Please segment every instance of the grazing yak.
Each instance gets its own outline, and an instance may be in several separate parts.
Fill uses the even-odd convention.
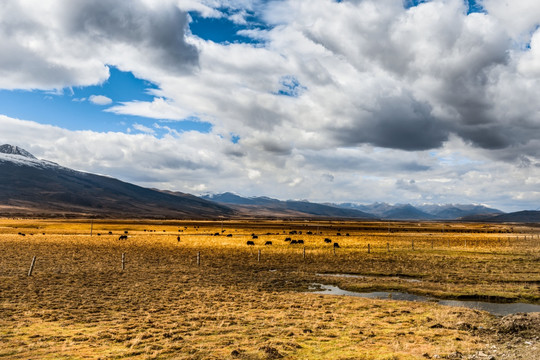
[[[252,237],[252,239],[258,239],[258,236],[253,234]]]
[[[332,240],[329,238],[325,238],[324,241],[326,243],[332,243]]]
[[[266,241],[264,245],[272,245],[272,241]]]
[[[256,245],[255,244],[253,241],[247,241],[247,245],[252,246]]]
[[[126,235],[122,235],[117,239],[120,240],[127,240],[128,238],[128,236]]]
[[[290,241],[291,241],[291,238],[290,237],[286,237],[284,241],[287,241],[285,242]]]
[[[297,240],[297,243],[300,244],[304,244],[304,240]]]
[[[289,243],[292,245],[293,244],[297,244],[298,243],[297,240],[293,240]]]
[[[334,243],[333,246],[335,248],[340,248],[339,244],[338,243]]]
[[[231,237],[234,235],[230,234],[227,234],[226,237]]]

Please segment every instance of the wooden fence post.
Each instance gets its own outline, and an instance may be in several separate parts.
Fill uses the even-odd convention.
[[[35,265],[36,257],[37,256],[33,256],[33,257],[30,267],[28,274],[28,276],[31,276]]]
[[[368,255],[370,252],[370,245],[368,242]]]

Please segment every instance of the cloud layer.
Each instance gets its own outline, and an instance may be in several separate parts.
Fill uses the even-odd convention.
[[[213,124],[210,134],[170,132],[158,138],[154,129],[139,124],[129,125],[131,133],[80,133],[4,117],[0,121],[8,131],[0,135],[2,141],[28,147],[38,155],[76,168],[105,173],[147,185],[193,192],[236,191],[246,195],[264,194],[284,198],[306,198],[319,201],[462,202],[483,202],[508,209],[533,208],[540,198],[538,179],[540,172],[540,104],[535,97],[540,91],[540,6],[535,0],[482,0],[483,13],[471,13],[463,0],[431,0],[406,9],[400,0],[311,1],[289,0],[276,2],[242,1],[133,1],[128,3],[97,0],[65,4],[55,0],[39,4],[28,0],[7,2],[0,11],[0,64],[0,87],[6,89],[51,89],[103,83],[111,65],[157,84],[153,101],[127,101],[106,109],[112,113],[172,121],[194,118]],[[254,39],[253,43],[213,43],[190,33],[188,11],[197,11],[204,17],[226,18],[246,26],[241,35]],[[35,143],[31,141],[33,132],[48,134]],[[265,27],[250,25],[249,14]],[[75,143],[75,151],[66,150]]]

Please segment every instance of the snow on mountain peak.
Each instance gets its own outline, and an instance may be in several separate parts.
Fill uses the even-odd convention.
[[[18,166],[29,166],[39,168],[62,168],[67,170],[75,171],[70,169],[63,167],[53,162],[46,160],[41,160],[37,158],[27,151],[19,147],[10,145],[9,144],[5,144],[0,146],[0,164],[8,162],[14,164]]]
[[[5,144],[0,146],[0,153],[6,154],[17,155],[32,159],[36,159],[37,158],[27,151],[17,146],[14,146],[9,144]]]

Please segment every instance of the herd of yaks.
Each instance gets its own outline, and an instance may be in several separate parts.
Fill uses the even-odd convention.
[[[292,245],[297,244],[304,244],[304,240],[300,239],[299,240],[295,240],[290,237],[286,237],[283,241],[288,242]],[[126,230],[123,235],[119,236],[118,240],[127,240],[128,236],[127,237],[128,232]],[[247,240],[246,245],[250,246],[254,246],[255,242],[252,240]],[[297,234],[301,234],[301,232],[295,231],[291,231],[288,233],[292,235]],[[273,245],[272,241],[267,241],[263,244],[267,246]],[[332,240],[329,238],[325,238],[324,241],[326,243],[332,243]],[[337,242],[333,242],[333,247],[340,248],[339,244]],[[252,239],[258,239],[258,235],[252,234],[251,233]],[[227,234],[226,237],[232,237],[232,234]],[[180,242],[180,236],[177,236],[177,241]],[[309,231],[305,234],[309,235],[313,233]],[[220,235],[220,233],[215,233],[214,236]],[[109,232],[109,235],[112,235],[112,232]],[[337,235],[339,236],[342,234],[338,233]],[[97,234],[100,235],[102,234]],[[271,234],[266,234],[269,235]]]
[[[298,240],[294,240],[290,237],[286,237],[284,241],[288,242],[292,245],[297,244],[304,244],[304,240],[300,239]],[[128,240],[128,231],[124,231],[124,234],[119,236],[118,240]],[[246,244],[249,246],[254,246],[255,242],[252,240],[248,240]],[[290,231],[289,234],[293,235],[302,233],[301,231],[297,232],[298,231]],[[268,246],[273,244],[272,241],[265,241],[264,245]],[[329,238],[325,238],[324,241],[326,243],[332,243],[332,240]],[[336,249],[340,247],[338,243],[334,242],[333,245]],[[258,235],[252,234],[252,239],[258,239]],[[25,236],[26,234],[19,232],[18,235]],[[232,234],[227,234],[226,237],[232,237]],[[177,241],[180,242],[180,236],[177,236]],[[305,233],[309,235],[313,232],[309,231]],[[114,234],[110,231],[109,231],[109,236]],[[220,235],[219,233],[215,233],[214,236]],[[96,235],[101,236],[101,232]],[[336,234],[339,236],[342,234],[338,233]],[[45,233],[42,234],[45,235]],[[266,234],[269,235],[271,234]]]
[[[304,244],[304,240],[294,240],[289,237],[285,238],[285,241],[290,243],[291,245],[298,244]],[[254,246],[255,244],[255,242],[251,240],[248,240],[246,244],[249,246]],[[332,243],[332,240],[328,238],[325,238],[324,241],[326,243]],[[338,243],[334,241],[333,245],[335,248],[339,248],[340,247]],[[264,245],[272,245],[272,241],[266,241]],[[258,238],[256,235],[254,238]]]

